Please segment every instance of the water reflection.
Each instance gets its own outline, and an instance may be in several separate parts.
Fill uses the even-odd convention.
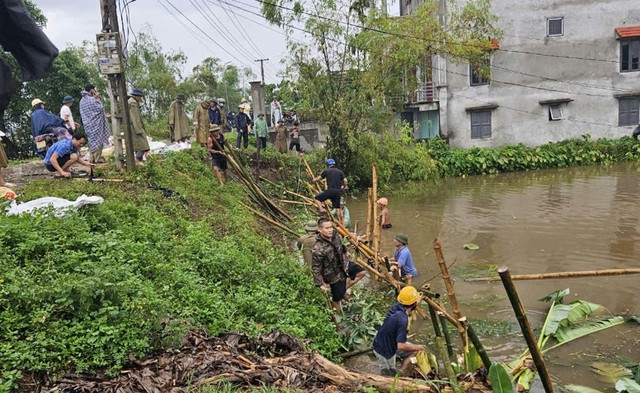
[[[501,284],[465,283],[459,274],[472,271],[485,276],[489,269],[506,264],[514,274],[640,267],[640,251],[636,245],[640,240],[638,228],[640,213],[638,164],[621,164],[608,167],[587,167],[446,180],[436,187],[428,187],[421,196],[388,198],[394,227],[382,234],[382,250],[391,256],[393,248],[392,235],[401,231],[409,235],[409,246],[420,274],[420,281],[437,275],[438,270],[431,243],[436,237],[440,239],[446,260],[454,273],[458,298],[466,301],[461,310],[471,318],[494,318],[515,321]],[[601,303],[613,313],[640,314],[640,304],[636,296],[639,275],[562,280],[522,281],[516,283],[523,304],[533,316],[532,324],[537,327],[546,312],[546,306],[536,300],[551,292],[567,287],[571,288],[571,297]],[[626,336],[618,329],[570,346],[553,354],[553,359],[566,366],[567,372],[559,371],[565,383],[585,383],[573,380],[577,374],[582,378],[590,374],[587,369],[577,371],[568,366],[575,361],[565,357],[586,345],[600,350],[604,343],[616,343],[627,351],[636,361],[640,361],[640,343],[637,330],[625,328]],[[365,225],[365,201],[354,200],[348,204],[353,218]],[[524,344],[493,340],[494,357],[505,355],[504,348],[511,350]],[[442,281],[438,278],[431,282],[436,291],[444,292]],[[481,249],[474,251],[464,250],[463,245],[469,242],[477,244]],[[575,362],[588,366],[593,359],[580,360],[576,358]],[[593,381],[592,386],[608,387]]]

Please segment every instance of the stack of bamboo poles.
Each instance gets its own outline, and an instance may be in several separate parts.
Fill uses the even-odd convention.
[[[227,160],[237,177],[237,180],[245,186],[250,199],[266,213],[266,214],[241,202],[240,204],[259,217],[282,230],[295,236],[298,236],[298,233],[289,228],[286,224],[292,221],[291,216],[286,212],[271,199],[265,193],[259,185],[255,183],[250,174],[244,166],[239,164],[240,160],[236,152],[232,149],[224,150],[227,154]],[[219,144],[214,139],[213,144],[217,150],[223,150]]]

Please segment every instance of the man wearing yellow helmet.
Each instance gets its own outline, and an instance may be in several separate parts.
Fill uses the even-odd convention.
[[[409,315],[417,306],[424,296],[411,286],[406,286],[400,292],[397,298],[398,302],[390,310],[378,331],[373,343],[373,349],[382,375],[393,376],[397,373],[396,368],[396,356],[403,359],[401,367],[399,371],[402,373],[406,372],[412,358],[420,351],[426,349],[421,345],[417,345],[407,342]]]

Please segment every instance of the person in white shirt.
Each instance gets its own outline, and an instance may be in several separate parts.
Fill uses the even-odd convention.
[[[282,111],[281,106],[275,95],[270,105],[271,109],[271,124],[274,128],[280,120],[282,119]]]
[[[63,104],[60,110],[60,117],[64,120],[66,128],[73,134],[74,130],[81,125],[75,122],[74,123],[73,115],[70,108],[73,104],[74,100],[71,96],[65,96],[63,99]]]

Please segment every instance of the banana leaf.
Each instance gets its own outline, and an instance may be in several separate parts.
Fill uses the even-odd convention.
[[[547,318],[545,322],[545,327],[543,332],[543,336],[550,336],[554,334],[560,326],[563,321],[566,321],[572,310],[572,306],[563,304],[556,304],[554,303],[548,313]]]
[[[575,385],[572,384],[564,386],[569,393],[601,393],[601,392],[595,389],[580,385]]]
[[[616,382],[615,387],[617,392],[636,393],[640,393],[640,384],[629,378],[623,378]]]
[[[578,325],[573,325],[559,328],[554,335],[554,336],[559,343],[545,350],[545,352],[566,343],[593,333],[626,323],[625,320],[622,316],[616,316],[600,320],[588,321]]]
[[[473,373],[481,367],[483,366],[482,361],[476,349],[473,345],[468,345],[466,350],[464,354],[464,359],[467,372]]]
[[[604,311],[606,309],[604,307],[598,304],[593,303],[581,300],[578,300],[571,303],[571,310],[567,318],[570,325],[586,320],[590,316],[595,313]]]
[[[554,302],[561,303],[563,298],[569,294],[571,289],[567,288],[562,290],[561,290],[551,293],[540,299],[539,300],[539,301],[546,302]]]
[[[510,377],[503,365],[499,363],[493,363],[490,367],[489,373],[489,377],[491,382],[492,391],[495,393],[513,393],[513,388]]]

